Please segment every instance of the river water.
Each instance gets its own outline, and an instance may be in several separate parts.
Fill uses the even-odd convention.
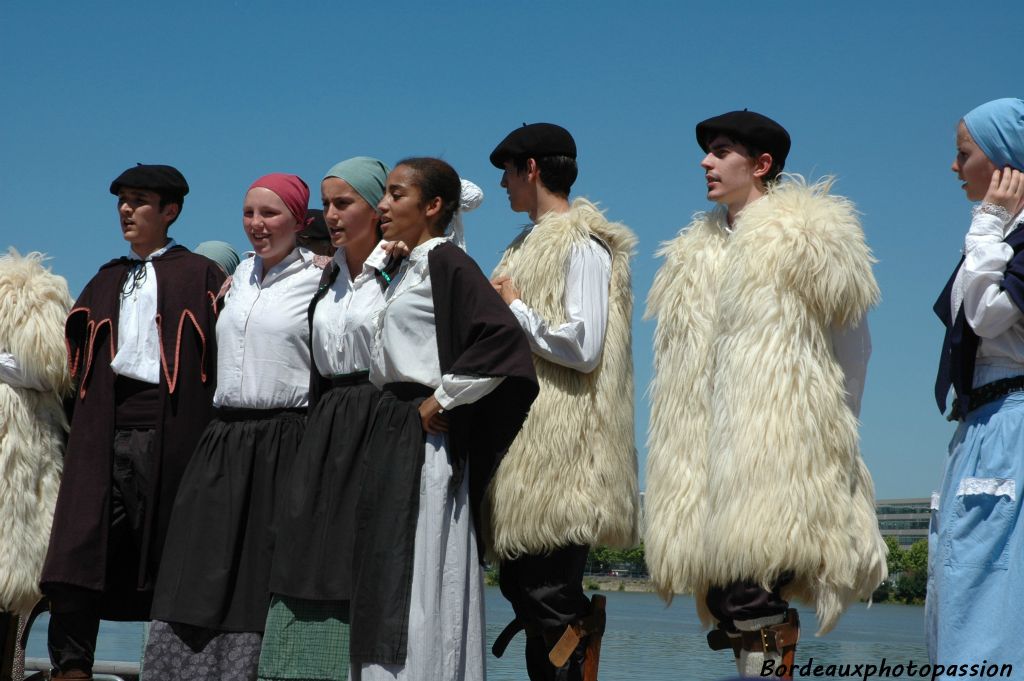
[[[677,597],[668,609],[654,593],[603,592],[607,597],[608,627],[602,645],[600,681],[711,681],[728,677],[735,671],[731,653],[710,651],[696,617],[692,597]],[[856,604],[845,614],[836,628],[823,638],[814,638],[814,615],[802,608],[803,638],[797,652],[797,666],[813,658],[813,665],[872,665],[922,664],[927,662],[923,632],[923,607],[882,604],[870,606]],[[142,649],[142,626],[138,623],[103,622],[97,653],[97,659],[131,661],[138,660]],[[526,681],[523,657],[524,640],[521,634],[510,644],[501,660],[489,655],[488,681]],[[505,624],[512,619],[512,611],[495,586],[486,589],[488,644],[492,643]],[[47,618],[43,614],[34,626],[27,650],[28,657],[46,657],[45,637]],[[814,678],[836,678],[819,674]]]

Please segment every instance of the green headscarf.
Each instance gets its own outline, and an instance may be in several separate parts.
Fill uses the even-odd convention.
[[[375,211],[384,194],[387,175],[391,169],[381,161],[370,157],[360,156],[345,160],[335,165],[325,174],[324,179],[334,177],[345,180]]]

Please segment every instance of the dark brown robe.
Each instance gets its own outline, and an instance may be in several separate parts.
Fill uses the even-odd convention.
[[[77,385],[70,433],[49,548],[41,579],[44,593],[48,584],[68,584],[103,593],[101,611],[104,619],[149,620],[149,603],[174,498],[182,473],[211,414],[216,375],[215,297],[225,278],[214,262],[177,245],[152,261],[157,280],[157,322],[160,338],[160,418],[157,424],[152,483],[148,491],[142,550],[132,546],[108,547],[112,484],[112,446],[115,429],[115,377],[109,365],[116,351],[121,288],[132,262],[124,257],[105,264],[84,289],[66,321],[66,336],[71,374]]]

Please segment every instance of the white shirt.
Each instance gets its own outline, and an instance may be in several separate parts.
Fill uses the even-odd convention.
[[[441,373],[437,344],[433,297],[428,267],[428,252],[448,239],[439,236],[416,247],[402,263],[385,294],[385,304],[378,314],[370,372],[370,382],[379,387],[394,382],[415,382],[435,389],[434,396],[445,410],[479,400],[497,387],[505,377],[472,377]]]
[[[605,247],[593,239],[589,239],[584,243],[574,246],[565,265],[565,285],[564,302],[566,322],[557,326],[552,326],[536,312],[519,299],[512,301],[510,308],[528,337],[532,351],[547,360],[587,374],[595,369],[601,356],[607,324],[609,292],[611,273],[611,257]]]
[[[151,384],[160,384],[160,339],[155,319],[157,312],[157,281],[154,268],[151,261],[177,244],[172,238],[164,247],[152,253],[144,259],[145,275],[127,296],[122,294],[120,301],[117,340],[117,351],[111,362],[111,368],[116,374]],[[130,248],[129,258],[136,261],[144,260]]]
[[[965,238],[964,251],[965,258],[954,283],[951,304],[951,312],[954,320],[962,304],[967,323],[980,338],[973,384],[974,388],[1002,378],[1024,374],[1024,315],[1002,287],[1006,267],[1013,256],[1013,249],[1003,239],[1024,223],[1024,213],[1018,215],[1007,223],[995,216],[975,210],[970,228]]]
[[[317,304],[314,312],[312,349],[314,362],[320,374],[327,377],[367,370],[370,366],[377,314],[384,304],[384,293],[374,269],[383,267],[387,256],[380,243],[367,258],[361,270],[354,279],[350,279],[344,248],[338,248],[333,259],[340,271],[335,281]]]
[[[41,381],[41,377],[33,375],[21,367],[15,355],[8,352],[0,352],[0,382],[16,388],[22,388],[45,392],[52,389]]]
[[[307,407],[310,375],[308,308],[323,273],[314,263],[312,253],[304,248],[297,248],[263,275],[261,257],[251,257],[241,262],[235,272],[216,326],[218,347],[217,387],[213,402],[218,407],[265,409],[301,408]]]

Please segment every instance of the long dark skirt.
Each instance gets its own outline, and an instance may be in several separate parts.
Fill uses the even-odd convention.
[[[270,602],[270,568],[274,547],[273,523],[277,499],[303,435],[305,415],[294,411],[260,412],[241,410],[220,413],[207,427],[184,474],[174,506],[153,601],[152,618],[225,632],[262,632]]]
[[[350,655],[354,663],[404,664],[407,654],[410,600],[412,588],[415,534],[419,508],[420,479],[425,455],[425,437],[418,411],[418,404],[433,391],[429,388],[412,384],[389,385],[385,389],[372,423],[367,446],[367,463],[357,511],[355,579],[351,605]]]
[[[372,415],[381,393],[364,378],[361,383],[333,388],[324,394],[312,411],[287,484],[284,488],[276,529],[277,536],[270,582],[271,593],[308,600],[348,600],[351,596],[356,505],[362,484],[365,442]]]

